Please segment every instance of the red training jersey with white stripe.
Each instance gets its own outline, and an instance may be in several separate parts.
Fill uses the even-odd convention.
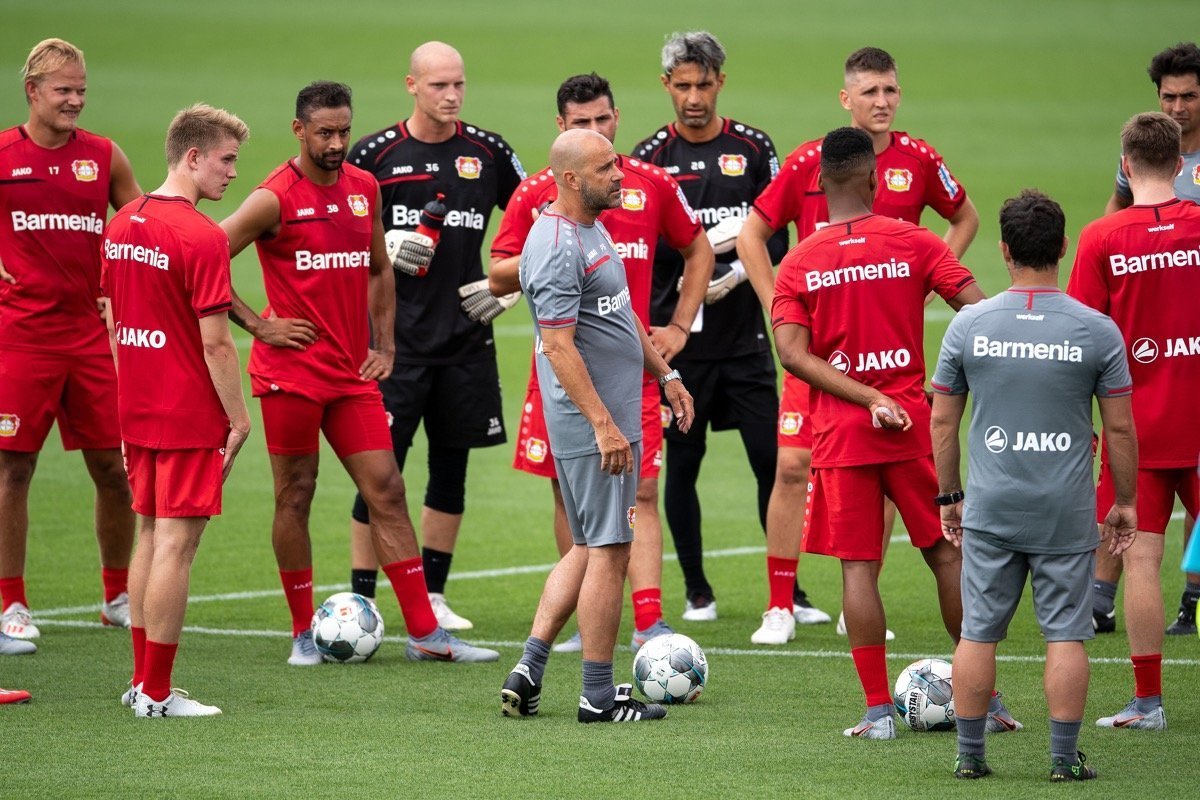
[[[118,408],[123,441],[153,449],[193,449],[222,447],[230,427],[206,364],[198,319],[231,309],[229,242],[223,230],[185,198],[146,194],[125,206],[113,219],[104,234],[102,287],[111,299],[117,348]]]
[[[1195,467],[1200,449],[1200,429],[1191,410],[1200,392],[1200,268],[1200,207],[1190,201],[1174,199],[1158,205],[1136,205],[1089,223],[1081,232],[1076,259],[1067,287],[1068,294],[1115,320],[1127,346],[1134,389],[1132,403],[1139,448],[1139,466],[1151,468]]]
[[[280,205],[280,230],[275,236],[256,240],[268,303],[263,318],[273,312],[280,317],[307,319],[317,327],[317,340],[303,351],[269,345],[257,340],[252,343],[248,373],[302,395],[304,386],[336,387],[343,384],[360,390],[363,384],[358,372],[369,349],[368,283],[373,227],[378,217],[376,179],[367,172],[343,163],[336,183],[325,187],[310,181],[291,159],[273,171],[258,187],[275,193]]]
[[[631,306],[645,328],[649,329],[650,294],[653,272],[655,246],[660,236],[674,249],[686,248],[702,231],[703,227],[683,196],[676,181],[661,169],[648,163],[625,156],[618,156],[618,166],[625,176],[622,183],[622,203],[620,207],[606,210],[599,215],[624,263],[630,291]],[[557,187],[550,169],[546,168],[522,181],[510,200],[491,248],[492,257],[506,258],[519,255],[535,219],[534,213],[542,206],[557,199]]]
[[[811,330],[810,352],[861,383],[872,386],[898,402],[910,415],[913,427],[904,432],[874,428],[868,411],[813,387],[810,394],[813,431],[812,465],[816,467],[837,467],[896,462],[930,455],[930,411],[924,395],[924,297],[933,290],[946,300],[956,296],[975,279],[940,238],[918,225],[871,214],[823,227],[791,250],[780,265],[772,308],[772,328],[793,322]]]
[[[0,132],[0,260],[17,283],[0,282],[0,347],[48,352],[107,352],[105,325],[97,310],[100,274],[100,244],[109,205],[112,141],[77,128],[64,146],[50,150],[35,144],[22,125]]]

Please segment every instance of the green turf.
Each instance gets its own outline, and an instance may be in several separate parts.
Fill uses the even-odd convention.
[[[1144,69],[1152,52],[1196,32],[1200,11],[1189,2],[833,3],[609,3],[592,8],[531,2],[425,4],[260,2],[0,4],[0,100],[6,126],[25,120],[17,70],[32,43],[57,34],[86,48],[92,80],[84,126],[118,139],[146,190],[162,180],[162,134],[174,110],[198,100],[229,107],[253,129],[228,198],[206,209],[218,218],[230,213],[269,169],[296,151],[289,127],[296,89],[317,77],[344,80],[355,88],[358,134],[391,124],[411,108],[402,80],[411,48],[435,37],[459,46],[469,69],[465,119],[503,133],[531,171],[542,167],[553,132],[553,90],[566,75],[595,69],[611,79],[623,114],[618,148],[626,150],[671,117],[656,70],[662,37],[672,30],[706,27],[720,35],[731,53],[720,111],[767,129],[782,153],[846,120],[836,101],[842,59],[854,48],[871,43],[894,52],[905,93],[897,125],[935,143],[979,207],[984,225],[966,260],[990,293],[1006,285],[996,246],[998,203],[1025,186],[1037,186],[1064,203],[1072,240],[1110,195],[1121,122],[1155,103]],[[828,626],[802,630],[795,645],[768,652],[748,645],[765,597],[761,551],[709,559],[709,571],[720,598],[720,622],[677,626],[706,646],[712,666],[711,685],[697,705],[673,711],[666,723],[611,730],[574,723],[579,657],[554,657],[539,720],[510,721],[498,715],[497,691],[526,634],[544,572],[451,581],[454,608],[475,621],[477,639],[500,643],[502,661],[488,666],[413,664],[403,660],[400,616],[389,597],[382,605],[392,632],[375,661],[355,667],[287,668],[286,608],[280,596],[192,603],[188,624],[217,630],[276,631],[278,638],[188,633],[175,682],[225,709],[223,718],[170,724],[138,723],[116,704],[129,670],[127,637],[88,626],[95,613],[66,614],[46,626],[37,657],[0,659],[0,685],[30,688],[34,704],[0,710],[6,765],[0,785],[4,797],[551,796],[608,797],[639,795],[736,797],[977,794],[979,787],[952,781],[953,735],[902,733],[896,743],[847,742],[839,733],[860,714],[861,696],[842,640]],[[1172,730],[1163,735],[1094,730],[1091,720],[1120,708],[1132,690],[1123,636],[1091,644],[1095,665],[1082,743],[1109,794],[1175,797],[1191,790],[1196,775],[1189,733],[1200,724],[1200,706],[1189,692],[1200,680],[1198,640],[1167,640],[1164,675]],[[96,603],[100,576],[90,530],[90,488],[80,460],[51,440],[34,482],[28,577],[35,609]],[[549,487],[509,469],[510,445],[474,454],[456,573],[551,563]],[[256,431],[226,489],[226,514],[210,526],[194,570],[193,597],[277,588],[269,542],[270,481],[261,437]],[[1040,683],[1042,643],[1027,607],[1021,609],[1002,655],[1027,659],[1000,663],[1000,686],[1026,732],[989,739],[990,790],[1030,796],[1048,795],[1047,727]],[[701,482],[708,549],[761,548],[750,475],[735,434],[713,435]],[[881,580],[891,626],[899,633],[889,667],[951,650],[933,609],[932,582],[909,547],[896,546]],[[345,582],[350,484],[328,453],[312,523],[318,585]],[[508,426],[515,427],[528,364],[529,327],[523,307],[500,319],[497,330]],[[802,580],[818,604],[836,614],[841,586],[834,561],[814,558],[802,564]],[[1171,528],[1164,571],[1168,607],[1178,597],[1179,522]],[[255,305],[263,298],[253,257],[235,263],[235,283]],[[678,569],[665,564],[665,596],[672,623],[683,605]],[[406,475],[415,504],[424,486],[424,447],[416,447]],[[942,314],[932,321],[926,347],[932,359],[945,322]]]

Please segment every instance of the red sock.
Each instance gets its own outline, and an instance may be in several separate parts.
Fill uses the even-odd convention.
[[[868,707],[893,703],[886,667],[886,645],[872,645],[854,648],[850,651],[865,694]]]
[[[314,612],[312,566],[304,569],[296,570],[280,570],[279,573],[292,619],[292,636],[295,637],[310,627]]]
[[[428,597],[428,590],[426,586],[422,558],[418,556],[413,558],[381,566],[390,582],[398,600],[409,635],[415,638],[422,638],[437,630],[438,624]]]
[[[1135,680],[1135,696],[1140,698],[1157,696],[1161,695],[1161,676],[1162,654],[1148,654],[1150,655],[1131,656]]]
[[[25,590],[25,584],[23,576],[15,576],[17,577],[0,578],[0,600],[1,610],[5,610],[14,603],[20,603],[28,608],[28,603]]]
[[[145,670],[142,693],[155,702],[162,702],[170,695],[172,670],[178,647],[177,643],[167,644],[146,640],[145,645]]]
[[[768,609],[773,608],[783,608],[791,612],[793,604],[793,590],[797,571],[798,559],[792,559],[767,556],[767,567],[770,598]]]
[[[127,592],[128,574],[128,569],[122,569],[102,567],[102,580],[104,592],[104,602],[110,602],[121,594]]]
[[[661,589],[645,589],[633,592],[631,597],[634,611],[636,629],[640,631],[647,629],[656,623],[662,616]]]
[[[146,633],[144,628],[138,627],[131,627],[133,663],[132,685],[136,686],[144,682],[145,669]]]

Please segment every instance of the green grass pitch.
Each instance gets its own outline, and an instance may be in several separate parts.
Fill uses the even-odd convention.
[[[226,711],[220,718],[164,725],[139,723],[116,703],[128,675],[128,638],[95,626],[99,573],[91,530],[90,489],[81,461],[50,440],[34,481],[28,576],[34,610],[50,610],[36,657],[0,659],[0,685],[32,690],[32,705],[0,709],[0,797],[37,797],[650,796],[691,797],[964,796],[980,790],[951,780],[954,734],[902,734],[892,743],[848,741],[839,734],[861,714],[861,695],[843,640],[828,626],[802,629],[789,647],[767,650],[749,645],[766,593],[751,477],[735,435],[713,435],[701,485],[710,573],[720,597],[720,622],[679,625],[683,587],[675,563],[664,565],[668,619],[707,648],[712,683],[700,701],[656,725],[594,729],[574,722],[579,657],[553,657],[539,719],[511,721],[498,714],[497,692],[524,639],[553,549],[548,486],[510,469],[511,445],[473,454],[468,509],[450,589],[455,608],[475,621],[474,639],[500,647],[500,664],[477,666],[408,663],[403,657],[400,614],[389,596],[381,604],[392,631],[375,660],[362,666],[287,668],[287,616],[268,540],[273,498],[262,439],[256,430],[226,489],[226,514],[210,526],[195,566],[186,633],[174,682]],[[966,261],[989,293],[1005,287],[995,217],[1001,200],[1034,185],[1063,203],[1072,240],[1111,194],[1121,122],[1157,104],[1144,70],[1152,53],[1200,30],[1200,6],[1187,2],[839,2],[546,4],[530,1],[318,4],[309,2],[63,2],[0,4],[0,101],[5,126],[25,121],[18,69],[33,42],[62,35],[85,49],[92,71],[85,127],[114,137],[129,154],[143,189],[154,189],[163,175],[162,138],[173,111],[198,100],[230,108],[253,129],[226,200],[204,209],[219,219],[230,213],[270,168],[297,151],[289,129],[296,90],[315,78],[339,79],[353,86],[360,135],[409,114],[403,79],[412,47],[434,37],[457,45],[467,63],[466,120],[503,133],[531,171],[543,166],[553,133],[554,89],[569,74],[596,70],[612,80],[622,114],[618,148],[626,151],[672,116],[656,66],[663,35],[678,29],[710,28],[730,51],[720,112],[766,129],[783,153],[847,120],[835,99],[844,55],[861,45],[880,45],[897,56],[904,96],[896,126],[933,141],[974,199],[984,223]],[[1171,730],[1162,735],[1096,730],[1091,721],[1122,706],[1132,690],[1124,636],[1094,641],[1092,686],[1081,744],[1111,795],[1182,797],[1197,779],[1191,732],[1200,726],[1200,648],[1195,638],[1166,641],[1164,676]],[[989,758],[998,775],[982,788],[1027,796],[1049,795],[1046,708],[1041,692],[1042,641],[1025,606],[1000,652],[999,685],[1026,731],[989,739]],[[910,547],[895,545],[881,580],[895,641],[890,672],[919,657],[950,654],[950,644],[935,615],[932,580]],[[347,514],[353,489],[328,451],[312,521],[317,584],[328,587],[348,580]],[[530,327],[523,307],[498,320],[497,331],[508,426],[515,427],[528,363]],[[841,601],[837,564],[811,557],[801,563],[802,581],[817,604],[836,614]],[[1180,522],[1174,522],[1163,572],[1168,609],[1179,595]],[[263,302],[257,263],[245,255],[235,263],[235,283],[254,306]],[[407,476],[413,506],[424,487],[424,448],[416,447]],[[937,308],[930,316],[926,357],[933,358],[949,313]],[[618,675],[632,663],[624,651],[617,656]]]

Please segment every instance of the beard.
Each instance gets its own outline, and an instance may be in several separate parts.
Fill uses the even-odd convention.
[[[602,211],[617,207],[620,203],[620,192],[611,195],[607,188],[589,186],[585,184],[581,188],[581,200],[586,210],[590,213],[598,215]]]

